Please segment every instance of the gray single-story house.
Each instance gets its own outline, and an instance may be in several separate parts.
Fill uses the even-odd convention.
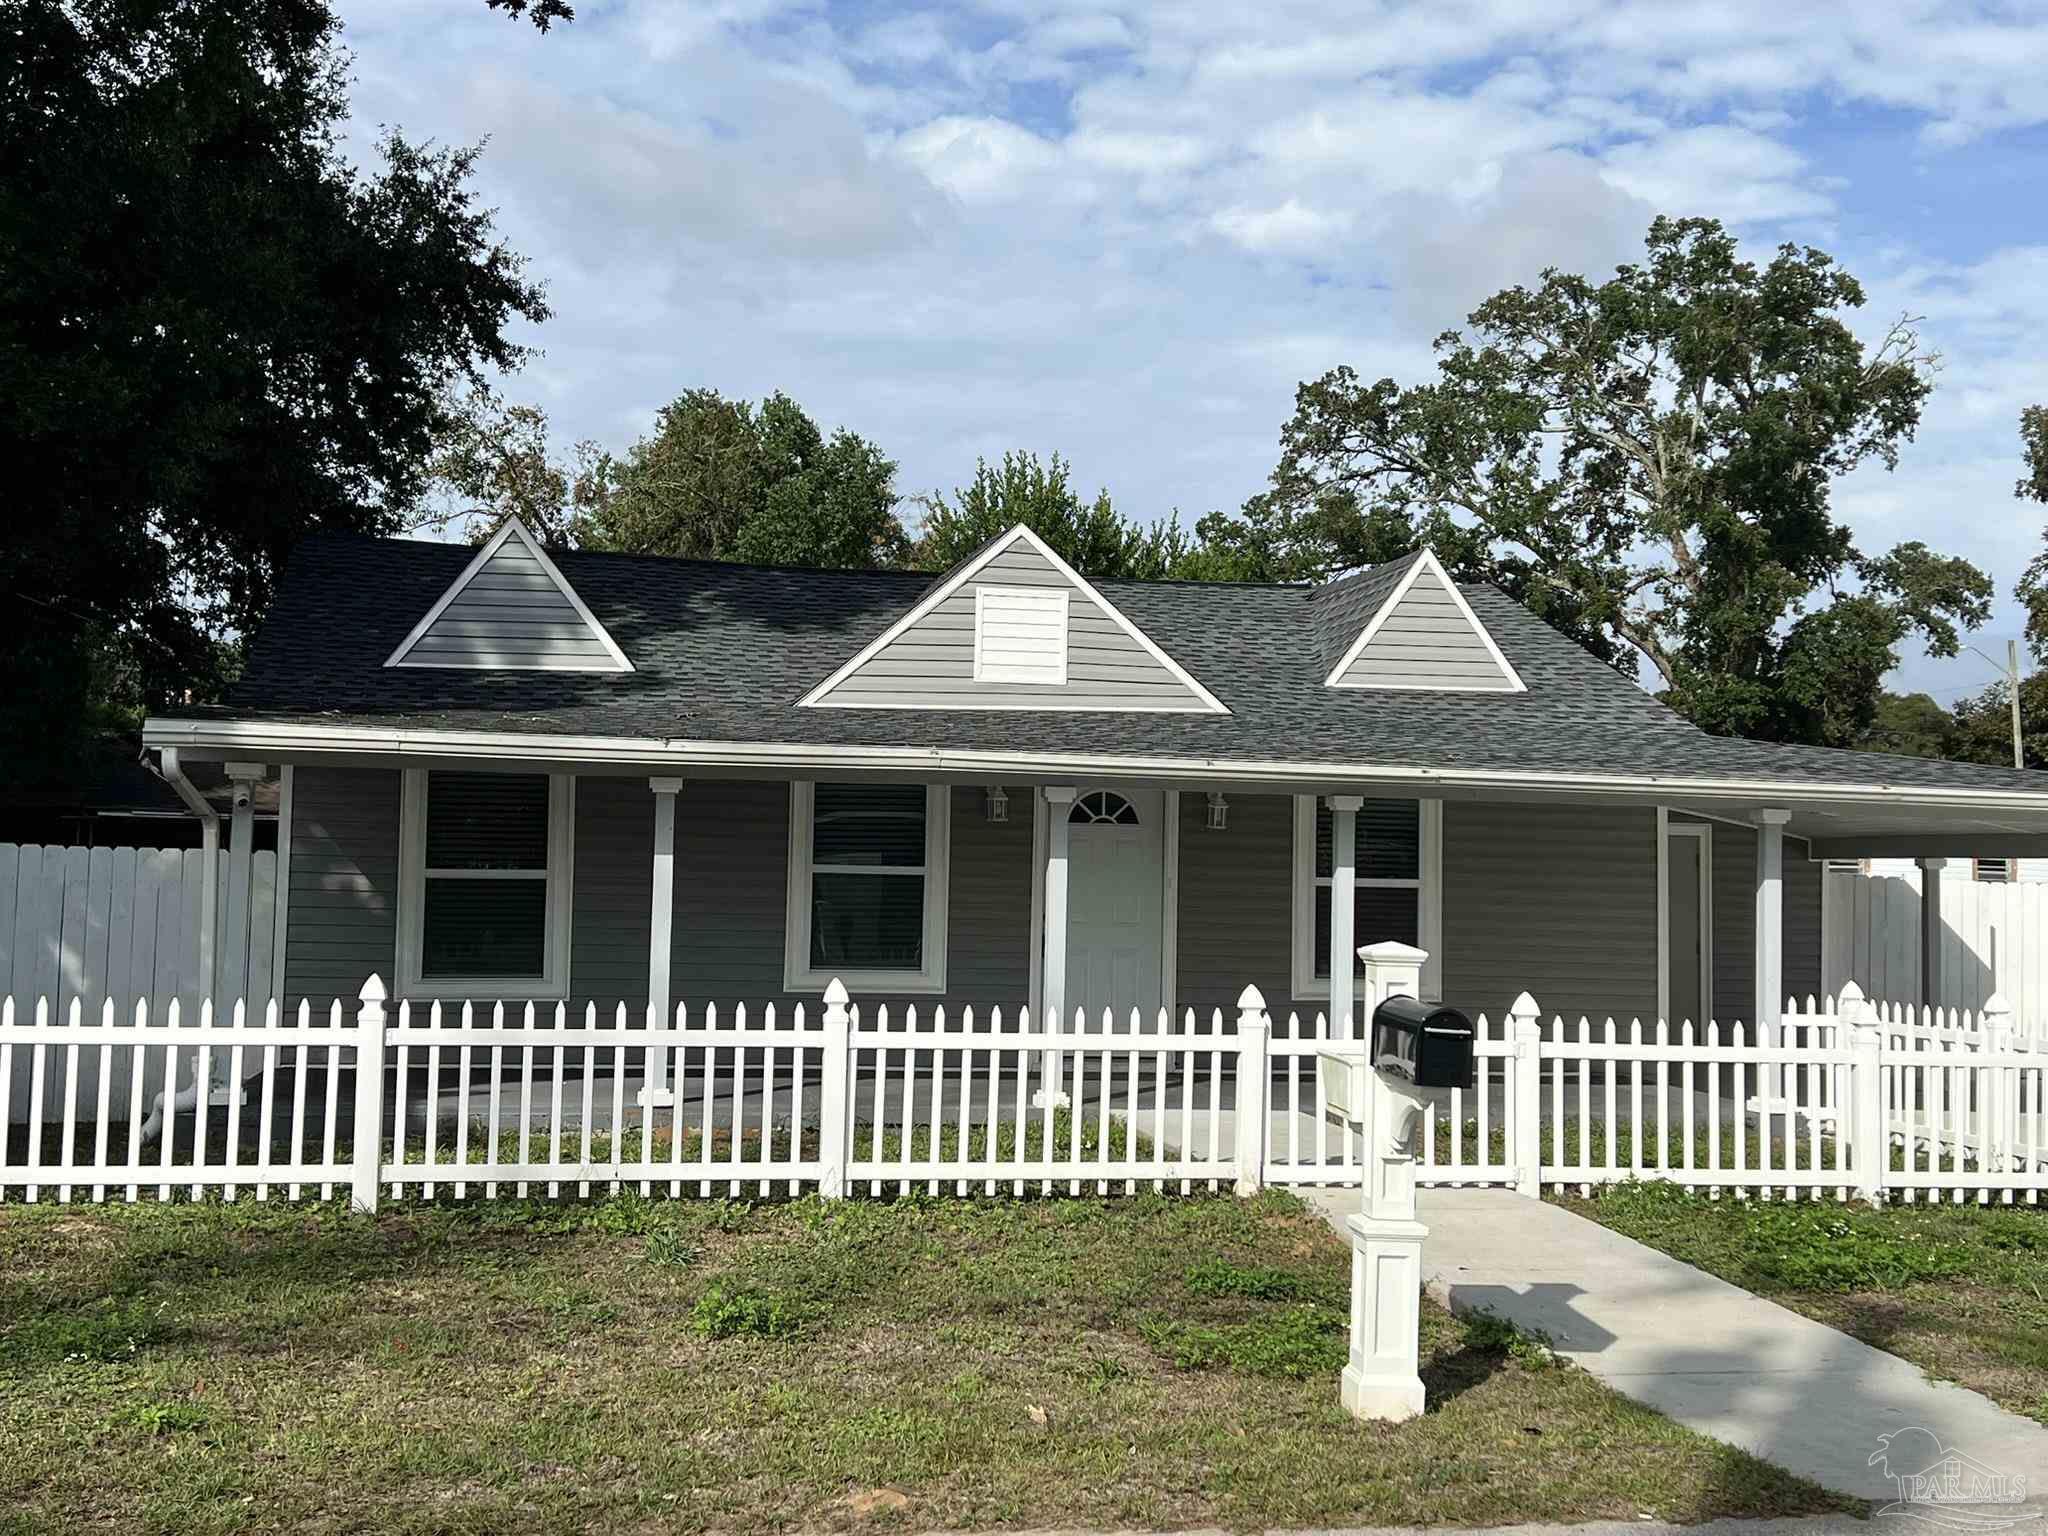
[[[229,705],[150,719],[144,732],[169,777],[217,761],[232,778],[280,780],[280,904],[274,943],[284,1002],[351,1000],[374,971],[403,998],[625,1005],[633,1017],[815,1001],[837,975],[864,1006],[1086,1010],[1090,1021],[1223,1009],[1255,983],[1275,1018],[1351,1013],[1355,946],[1395,938],[1428,950],[1425,991],[1495,1018],[1526,989],[1549,1015],[1775,1023],[1783,997],[1819,989],[1822,859],[2048,853],[2048,794],[2034,773],[1706,736],[1492,586],[1454,583],[1427,551],[1320,586],[1084,581],[1027,528],[1013,528],[946,575],[774,568],[544,549],[515,521],[483,547],[321,535],[297,550]]]

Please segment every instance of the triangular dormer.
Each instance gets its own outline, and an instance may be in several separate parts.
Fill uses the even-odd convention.
[[[385,666],[474,670],[631,672],[634,667],[519,519],[510,518],[392,652]]]
[[[1378,567],[1323,594],[1335,611],[1346,613],[1352,623],[1369,612],[1356,636],[1345,643],[1326,677],[1326,687],[1368,689],[1506,692],[1527,691],[1521,679],[1431,551],[1425,548],[1399,561]]]
[[[800,701],[803,707],[890,709],[1229,713],[1218,699],[1021,523],[990,542],[943,579],[913,607]]]

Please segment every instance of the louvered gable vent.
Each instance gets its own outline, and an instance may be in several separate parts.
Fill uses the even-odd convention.
[[[800,702],[805,707],[873,709],[1229,713],[1201,683],[1027,528],[1018,525],[992,541],[937,584],[883,633],[832,673]]]

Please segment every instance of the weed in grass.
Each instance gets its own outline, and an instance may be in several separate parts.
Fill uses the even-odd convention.
[[[1218,1257],[1187,1267],[1183,1277],[1188,1290],[1199,1296],[1225,1296],[1264,1300],[1293,1300],[1301,1297],[1305,1289],[1304,1278],[1295,1273],[1272,1267],[1240,1265]]]
[[[692,1322],[699,1334],[710,1339],[723,1339],[741,1335],[769,1338],[789,1337],[800,1331],[806,1319],[800,1307],[781,1295],[715,1282],[698,1300],[692,1311]]]
[[[665,1267],[687,1267],[696,1261],[700,1251],[684,1232],[674,1226],[659,1226],[648,1232],[643,1253],[648,1262]]]
[[[24,1366],[60,1362],[79,1364],[112,1364],[126,1362],[169,1334],[161,1309],[110,1297],[74,1310],[44,1312],[30,1316],[0,1334],[0,1359],[12,1358]]]
[[[1251,1375],[1302,1380],[1341,1371],[1347,1357],[1343,1317],[1333,1312],[1309,1305],[1295,1305],[1250,1321],[1223,1325],[1192,1324],[1156,1317],[1140,1321],[1139,1333],[1154,1349],[1181,1370],[1225,1368]]]
[[[112,1422],[117,1426],[135,1428],[153,1437],[161,1437],[180,1432],[193,1432],[206,1426],[206,1414],[191,1402],[173,1399],[130,1405],[115,1415]]]
[[[1524,1329],[1491,1309],[1481,1308],[1464,1315],[1463,1320],[1467,1345],[1481,1353],[1509,1358],[1528,1369],[1547,1369],[1563,1363],[1553,1350],[1549,1336],[1540,1330]]]

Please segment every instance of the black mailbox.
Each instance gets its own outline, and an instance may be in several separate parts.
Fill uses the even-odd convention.
[[[1418,1087],[1471,1089],[1475,1086],[1474,1027],[1468,1016],[1454,1008],[1405,996],[1388,997],[1374,1011],[1372,1022],[1372,1060],[1375,1068],[1409,1079]]]

